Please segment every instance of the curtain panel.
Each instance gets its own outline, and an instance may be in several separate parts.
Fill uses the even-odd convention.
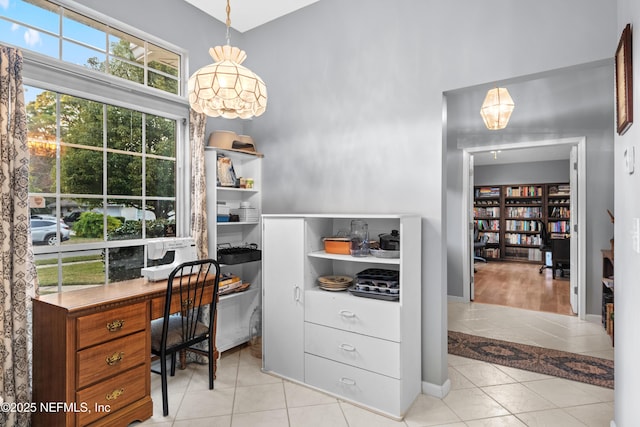
[[[206,195],[206,181],[204,157],[205,151],[205,136],[206,116],[202,113],[198,113],[190,108],[189,132],[189,136],[191,159],[191,234],[195,240],[198,258],[203,259],[208,258],[207,206]]]
[[[29,179],[29,155],[22,75],[22,51],[0,45],[0,281],[0,365],[0,398],[5,402],[26,404],[31,402],[31,315],[32,299],[37,293],[37,279],[30,236],[28,183]],[[28,426],[30,422],[30,412],[4,412],[0,413],[0,426]]]

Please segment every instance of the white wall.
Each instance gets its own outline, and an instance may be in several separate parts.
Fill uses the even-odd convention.
[[[640,254],[633,248],[637,240],[632,237],[634,221],[640,217],[640,142],[640,124],[638,118],[638,100],[640,100],[640,53],[637,47],[640,46],[640,36],[637,24],[633,30],[633,43],[634,85],[633,96],[636,121],[623,136],[616,136],[615,145],[615,301],[615,420],[617,427],[627,427],[638,425],[638,396],[640,396],[640,343],[637,324],[638,311],[637,307],[640,300]],[[636,0],[618,0],[618,20],[616,37],[620,37],[625,24],[640,22],[640,3]],[[624,152],[633,149],[636,153],[635,170],[633,174],[628,174],[625,169]],[[610,50],[615,51],[617,40],[615,44]]]

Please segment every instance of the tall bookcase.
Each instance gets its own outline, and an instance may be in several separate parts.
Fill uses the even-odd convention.
[[[474,188],[474,222],[480,234],[488,236],[487,244],[481,255],[488,260],[512,260],[542,263],[542,253],[540,249],[542,242],[542,227],[546,229],[550,235],[561,235],[567,237],[570,233],[570,186],[566,182],[557,184],[527,184],[492,186],[479,186]]]

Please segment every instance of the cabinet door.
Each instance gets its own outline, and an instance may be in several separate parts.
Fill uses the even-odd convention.
[[[264,369],[292,379],[302,381],[304,377],[304,313],[303,309],[304,251],[304,220],[300,218],[280,218],[266,217],[263,221],[263,355]]]

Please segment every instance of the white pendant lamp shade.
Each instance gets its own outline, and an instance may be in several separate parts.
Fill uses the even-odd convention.
[[[496,130],[503,129],[506,127],[510,117],[514,108],[514,102],[506,88],[494,88],[489,90],[482,105],[480,112],[481,115],[487,128],[491,130]]]
[[[189,103],[196,112],[205,114],[212,117],[237,118],[248,118],[262,115],[266,109],[267,101],[267,94],[266,87],[262,79],[250,70],[240,64],[247,58],[245,52],[236,47],[226,45],[210,48],[209,53],[215,62],[198,70],[191,76],[188,82]]]

